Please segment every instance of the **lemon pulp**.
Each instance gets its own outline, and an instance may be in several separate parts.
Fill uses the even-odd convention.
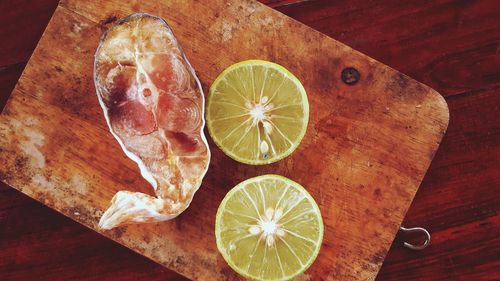
[[[306,131],[309,117],[309,105],[305,89],[297,78],[283,67],[277,64],[260,60],[249,60],[232,65],[221,73],[211,86],[207,102],[207,126],[214,141],[228,156],[240,162],[256,165],[267,164],[278,161],[291,154],[299,145]]]
[[[323,237],[323,223],[319,208],[309,193],[297,183],[284,177],[275,175],[265,175],[246,180],[235,187],[227,194],[219,207],[216,217],[216,235],[217,247],[226,261],[235,271],[244,276],[256,280],[290,280],[306,270],[314,261],[319,251]]]

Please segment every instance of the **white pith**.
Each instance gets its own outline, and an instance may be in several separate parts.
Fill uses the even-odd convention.
[[[272,247],[277,239],[281,237],[285,236],[285,231],[280,223],[280,218],[281,220],[284,211],[280,208],[276,209],[268,208],[265,212],[264,216],[259,220],[257,225],[251,226],[249,229],[249,233],[253,235],[260,235],[260,239],[263,239],[266,243],[267,247]]]
[[[272,133],[273,129],[272,123],[270,122],[272,118],[271,112],[274,108],[273,104],[269,102],[269,98],[266,96],[262,96],[258,103],[253,103],[247,102],[245,106],[248,114],[252,120],[251,124],[249,128],[254,127],[258,127],[255,129],[259,130],[258,150],[263,158],[267,158],[269,150],[270,144],[266,139],[270,140],[270,134]],[[261,140],[260,132],[264,133]]]

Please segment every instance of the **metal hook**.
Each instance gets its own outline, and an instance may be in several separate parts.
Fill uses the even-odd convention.
[[[406,228],[402,226],[401,225],[400,230],[401,231],[405,233],[410,233],[419,232],[424,234],[426,238],[425,242],[421,245],[414,245],[407,242],[404,242],[404,246],[409,249],[418,251],[421,250],[425,249],[430,243],[431,237],[430,233],[425,229],[421,227]]]

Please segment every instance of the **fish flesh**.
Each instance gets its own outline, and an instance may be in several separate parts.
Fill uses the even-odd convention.
[[[204,97],[201,85],[192,67],[168,24],[162,18],[144,13],[135,13],[121,20],[113,27],[103,34],[95,55],[94,68],[94,81],[98,98],[111,133],[116,139],[127,156],[137,163],[141,174],[154,188],[155,196],[133,191],[118,191],[111,200],[111,204],[101,217],[99,227],[103,229],[109,229],[126,224],[165,221],[176,217],[188,207],[203,178],[207,171],[210,160],[210,152],[203,130],[205,124],[204,115]]]

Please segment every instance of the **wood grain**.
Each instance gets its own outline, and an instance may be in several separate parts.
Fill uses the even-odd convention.
[[[498,21],[500,17],[500,2],[493,0],[469,1],[444,0],[432,1],[419,0],[415,1],[400,1],[394,0],[386,1],[382,4],[377,1],[367,2],[363,0],[351,1],[293,1],[293,5],[286,1],[276,8],[280,11],[378,60],[391,66],[439,91],[444,96],[462,93],[499,84],[500,49],[498,43],[500,32]]]
[[[2,228],[0,235],[0,275],[2,280],[187,280],[177,274],[107,239],[64,216],[63,216],[13,189],[5,186],[0,186],[0,202],[2,206],[0,213],[0,220]]]
[[[449,91],[450,95],[458,95],[447,99],[450,108],[451,120],[448,132],[405,219],[405,225],[423,225],[441,239],[433,239],[431,247],[421,253],[414,253],[401,247],[402,240],[409,237],[400,236],[395,240],[377,280],[498,280],[498,239],[492,235],[499,232],[498,209],[500,179],[497,168],[500,164],[500,135],[498,127],[500,116],[498,94],[494,79],[486,80],[480,85],[474,83],[489,73],[500,73],[500,65],[490,62],[495,56],[488,47],[500,44],[500,17],[491,12],[500,11],[496,1],[474,1],[474,9],[470,9],[463,1],[449,1],[445,7],[438,0],[426,8],[427,12],[414,17],[422,3],[414,0],[396,10],[392,9],[395,1],[378,1],[376,17],[366,17],[367,10],[373,9],[364,1],[351,1],[347,11],[344,1],[297,1],[296,8],[284,11],[313,27],[316,21],[322,21],[319,30],[352,46],[366,37],[356,48],[396,68],[407,63],[408,58],[419,63],[408,64],[404,72],[417,74],[422,82],[431,85],[433,80],[444,81],[434,88],[441,92],[458,81],[447,80],[448,73],[463,72],[462,84],[471,91]],[[176,280],[180,278],[149,261],[96,234],[0,183],[0,248],[6,250],[0,251],[0,275],[6,280],[54,280],[58,278],[66,280],[102,280],[99,275],[108,280]],[[47,13],[47,20],[52,12],[46,10],[58,2],[53,0],[25,1],[26,5],[9,5],[10,12],[0,17],[2,38],[15,38],[10,33],[18,32],[31,35],[16,37],[13,43],[20,49],[28,49],[36,44],[46,23],[38,17],[24,17],[25,27],[3,32],[8,25],[16,25],[25,11],[35,11],[40,14]],[[7,97],[21,72],[27,58],[18,57],[14,67],[3,68],[0,72],[0,99]],[[431,45],[427,50],[429,61],[419,60],[417,56],[392,56],[393,52],[419,45],[427,36]],[[368,32],[341,34],[353,24],[373,26]],[[409,28],[421,36],[408,37],[403,43],[397,40],[388,41],[383,38],[406,34]],[[4,51],[4,46],[0,44],[0,62],[12,55]],[[304,8],[307,2],[323,2],[313,8]],[[33,245],[17,252],[15,245],[24,244]],[[453,15],[465,15],[472,20],[460,22],[460,18]],[[393,26],[389,35],[385,31],[388,20]],[[85,254],[89,242],[93,245],[91,255]],[[264,0],[277,6],[282,2],[295,2]],[[405,16],[414,19],[406,25],[398,23],[407,21]],[[31,33],[30,28],[40,30],[39,34]],[[388,48],[379,48],[382,41],[387,44]],[[477,66],[473,72],[468,70],[471,64]],[[491,15],[480,18],[487,10]],[[427,66],[418,71],[411,68]],[[440,71],[433,71],[436,66],[442,67]],[[31,228],[26,226],[18,221],[25,221]]]
[[[424,181],[403,224],[425,226],[432,234],[432,243],[430,247],[419,253],[401,250],[402,236],[395,241],[380,273],[377,280],[499,280],[500,264],[498,253],[500,253],[500,197],[498,193],[500,185],[499,173],[500,161],[500,102],[499,87],[490,90],[476,93],[472,95],[454,95],[447,100],[450,108],[451,119],[449,129]]]
[[[95,97],[92,81],[93,53],[105,25],[136,10],[153,13],[165,17],[172,26],[192,63],[197,70],[205,89],[222,70],[232,63],[251,58],[267,59],[280,63],[300,77],[309,93],[312,114],[307,134],[298,150],[283,162],[262,167],[252,167],[235,163],[212,145],[213,156],[210,170],[200,191],[188,211],[175,220],[155,225],[131,226],[104,232],[103,234],[156,261],[193,279],[239,279],[224,262],[216,251],[213,234],[213,220],[218,204],[228,189],[246,178],[271,172],[285,175],[306,186],[319,203],[325,223],[325,239],[318,259],[305,276],[314,279],[373,280],[444,133],[448,120],[446,104],[435,91],[329,38],[253,1],[213,1],[208,4],[175,1],[158,3],[148,2],[128,6],[116,1],[63,1],[57,9],[3,113],[0,126],[2,163],[0,178],[17,189],[89,227],[96,229],[96,224],[114,192],[133,188],[147,193],[148,185],[138,174],[134,163],[125,157],[107,129]],[[355,66],[362,74],[362,79],[354,86],[344,85],[339,78],[341,70],[347,66]],[[286,44],[290,40],[296,44]]]
[[[0,1],[0,10],[3,14],[0,18],[0,38],[5,38],[2,42],[0,49],[0,109],[2,109],[36,45],[57,5],[58,1],[16,1],[12,3],[8,1]]]
[[[0,23],[2,27],[0,30],[0,37],[3,38],[0,60],[0,65],[4,66],[16,64],[21,60],[26,60],[31,54],[46,25],[42,23],[47,23],[57,5],[57,1],[38,1],[20,0],[15,2],[5,1],[0,1],[0,11],[2,11],[2,15],[0,18]],[[42,24],[33,24],[39,22]]]
[[[428,228],[433,236],[431,247],[419,254],[406,250],[400,246],[407,237],[400,236],[395,241],[376,280],[500,280],[499,242],[496,233],[500,233],[500,169],[500,102],[499,98],[500,72],[500,2],[491,0],[471,1],[386,1],[369,3],[356,1],[294,1],[293,5],[283,5],[277,9],[308,25],[349,45],[389,65],[434,88],[447,97],[450,113],[449,129],[403,224],[411,226],[423,226]]]

